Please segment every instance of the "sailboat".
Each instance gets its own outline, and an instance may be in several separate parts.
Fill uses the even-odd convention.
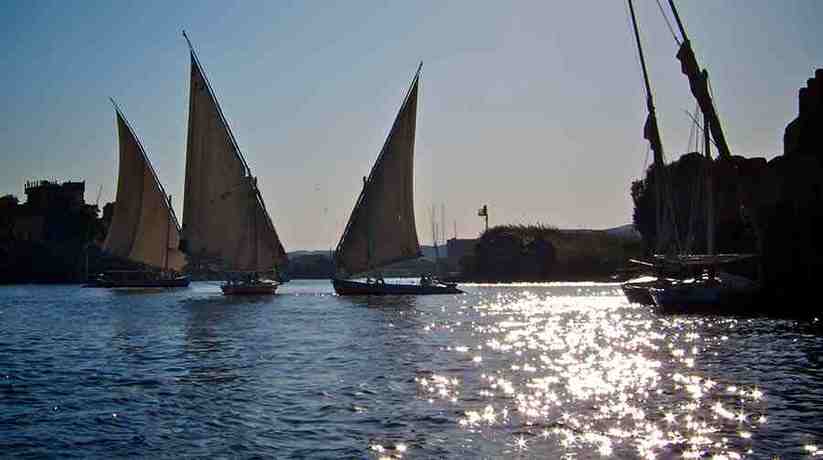
[[[145,288],[184,287],[189,285],[189,278],[179,274],[186,262],[185,257],[178,249],[180,234],[180,228],[171,204],[171,197],[166,194],[141,143],[116,103],[112,100],[115,109],[119,143],[119,170],[115,209],[103,248],[105,252],[151,267],[146,270],[114,270],[105,272],[90,282],[88,286],[118,288]]]
[[[278,272],[288,261],[287,257],[262,198],[257,182],[241,152],[210,85],[188,36],[183,32],[189,47],[191,60],[189,110],[183,224],[181,246],[189,257],[190,266],[220,271],[225,281],[220,287],[225,295],[259,294],[274,294],[282,280]]]
[[[423,276],[418,284],[402,284],[386,283],[378,272],[381,268],[392,263],[418,258],[422,255],[415,224],[413,193],[413,164],[419,79],[422,66],[422,62],[417,70],[379,155],[368,177],[364,179],[362,190],[335,251],[335,275],[332,281],[335,291],[340,295],[412,295],[461,293],[454,283],[444,283],[431,276]],[[349,278],[365,274],[368,278],[364,281],[357,281]]]
[[[707,254],[682,254],[676,259],[677,263],[685,267],[693,267],[701,272],[697,276],[675,280],[667,284],[654,286],[649,289],[649,293],[658,309],[663,312],[674,313],[746,313],[746,309],[759,290],[759,284],[744,277],[717,270],[720,265],[756,257],[752,254],[716,254],[714,236],[715,226],[713,195],[714,191],[712,173],[714,162],[711,155],[710,118],[704,115],[704,146],[706,161],[704,186],[705,190],[706,230]]]
[[[633,29],[644,81],[646,95],[647,117],[644,127],[644,136],[649,142],[653,155],[653,163],[652,170],[655,176],[655,208],[656,248],[658,252],[665,251],[669,243],[665,231],[672,217],[664,197],[665,181],[664,177],[665,171],[664,151],[659,131],[655,108],[645,60],[632,0],[627,0],[632,21]],[[653,274],[637,277],[624,282],[621,287],[628,301],[645,305],[653,305],[654,301],[650,293],[651,288],[664,286],[670,284],[672,278],[665,276],[665,266],[657,261],[634,260],[630,261],[652,270]]]
[[[704,148],[706,157],[705,180],[706,239],[707,253],[703,254],[688,253],[655,255],[656,267],[676,266],[685,271],[700,270],[700,275],[688,278],[659,280],[649,285],[648,292],[657,308],[665,312],[700,312],[717,313],[740,312],[753,298],[759,288],[758,284],[746,278],[718,271],[718,266],[756,257],[754,254],[717,254],[715,248],[714,189],[712,175],[714,161],[711,156],[712,139],[718,148],[720,160],[730,159],[731,155],[708,86],[708,71],[700,69],[673,0],[668,1],[677,23],[682,39],[677,55],[683,73],[688,77],[691,90],[702,112],[704,121]],[[639,49],[640,45],[632,3],[628,0],[631,12]],[[658,204],[661,199],[658,188]],[[646,76],[647,92],[649,82]]]

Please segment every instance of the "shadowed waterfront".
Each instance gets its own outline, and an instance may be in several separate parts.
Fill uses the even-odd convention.
[[[283,295],[258,300],[222,298],[217,285],[196,282],[191,289],[136,295],[59,286],[1,288],[0,317],[0,437],[4,453],[19,455],[172,457],[183,451],[190,455],[346,457],[465,457],[652,456],[723,454],[732,457],[802,456],[814,454],[823,434],[817,423],[823,413],[821,339],[806,327],[790,321],[656,316],[645,308],[627,304],[616,284],[470,285],[466,296],[343,298],[330,295],[329,282],[292,282],[282,288]]]

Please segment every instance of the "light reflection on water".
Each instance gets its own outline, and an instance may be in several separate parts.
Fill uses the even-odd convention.
[[[463,414],[457,421],[468,436],[507,445],[509,453],[521,452],[632,457],[739,458],[758,454],[756,436],[768,422],[768,397],[756,381],[735,369],[730,379],[721,367],[703,366],[703,355],[726,347],[727,335],[716,336],[704,329],[736,330],[739,320],[690,317],[657,317],[644,307],[627,304],[616,287],[572,284],[488,291],[476,304],[468,302],[461,306],[463,321],[428,325],[428,333],[453,335],[455,341],[441,351],[474,366],[469,372],[438,371],[416,379],[422,396],[434,404],[453,405]],[[816,445],[809,443],[801,447],[808,454],[818,454]]]
[[[823,457],[823,342],[819,330],[790,321],[655,315],[649,308],[626,304],[617,284],[565,283],[466,286],[467,294],[459,296],[348,298],[334,296],[328,281],[287,283],[273,298],[242,299],[224,298],[216,284],[194,283],[191,289],[150,293],[122,293],[66,287],[0,287],[0,452],[13,456],[152,457],[194,456],[219,457],[419,458],[542,458]]]

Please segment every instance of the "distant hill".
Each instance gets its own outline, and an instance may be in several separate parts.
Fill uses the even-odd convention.
[[[642,236],[635,228],[634,224],[626,224],[621,226],[609,229],[603,230],[608,234],[616,237],[634,240],[641,240]]]
[[[289,253],[289,263],[286,271],[289,277],[295,279],[328,279],[332,277],[335,269],[328,250],[322,251],[314,251],[300,250]],[[397,276],[401,277],[418,276],[423,273],[429,273],[434,271],[434,250],[430,247],[424,247],[424,256],[418,259],[399,262],[383,268],[381,272],[388,277]],[[431,257],[426,257],[427,249],[432,253]]]
[[[288,252],[289,258],[296,258],[306,256],[321,256],[330,257],[330,250],[326,249],[327,250],[299,250]],[[421,249],[423,253],[423,258],[433,260],[435,259],[435,250],[433,246],[422,245]],[[442,259],[448,256],[446,247],[442,246],[438,248],[439,255]]]

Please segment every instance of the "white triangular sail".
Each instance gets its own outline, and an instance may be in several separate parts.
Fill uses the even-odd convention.
[[[381,151],[367,179],[339,243],[335,256],[338,275],[348,276],[373,270],[394,262],[421,257],[421,252],[415,225],[413,190],[413,162],[416,124],[418,88],[420,70],[418,69]]]
[[[119,145],[119,169],[116,202],[112,219],[104,246],[104,250],[112,254],[154,267],[180,271],[186,263],[184,255],[178,250],[180,235],[180,229],[175,215],[169,203],[168,198],[153,169],[141,144],[120,111],[116,110]]]
[[[240,151],[196,56],[192,48],[191,53],[191,70],[183,225],[184,249],[192,260],[219,260],[224,270],[269,272],[285,263],[287,257],[266,209],[256,183]]]

